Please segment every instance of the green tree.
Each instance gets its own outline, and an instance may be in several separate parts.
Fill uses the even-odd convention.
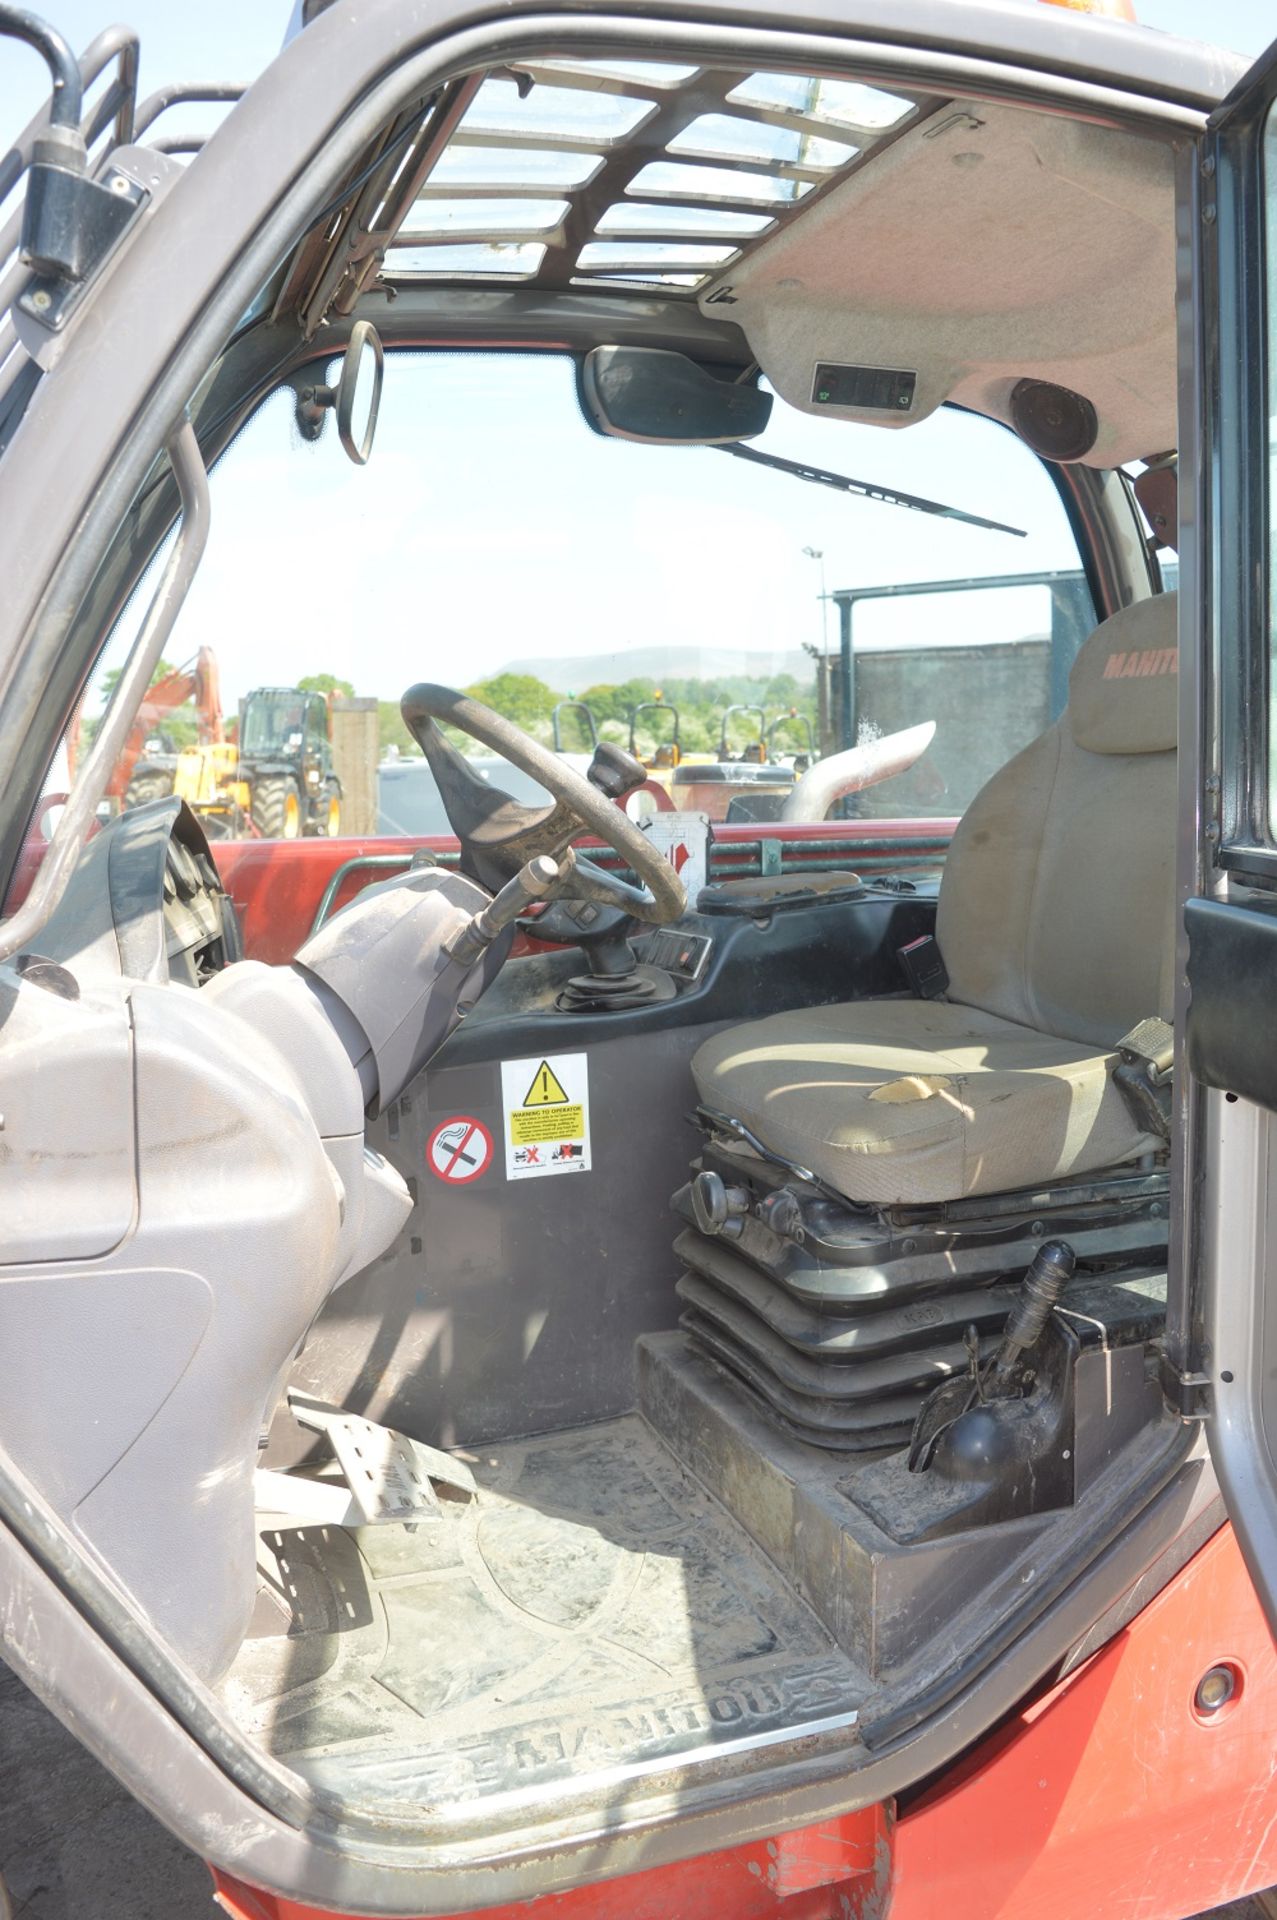
[[[123,670],[121,666],[109,670],[102,676],[101,689],[101,703],[103,711],[109,705],[117,687]],[[152,686],[176,671],[174,664],[162,657],[156,664],[148,684]]]
[[[575,696],[591,709],[602,739],[628,745],[631,710],[646,705],[649,710],[639,716],[636,741],[639,752],[648,759],[673,736],[672,718],[650,708],[655,701],[678,710],[680,744],[684,754],[718,754],[724,710],[735,703],[764,707],[768,724],[793,710],[815,723],[816,697],[814,682],[805,683],[789,673],[770,675],[669,676],[659,682],[645,676],[587,686]],[[546,744],[552,739],[552,712],[562,697],[536,676],[505,672],[475,683],[467,692]],[[378,701],[381,750],[394,746],[407,755],[418,751],[401,718],[396,700]],[[741,715],[732,721],[731,744],[737,752],[757,733],[757,718]],[[564,717],[564,744],[569,750],[586,744],[579,716]],[[777,751],[791,755],[802,743],[800,727],[778,732]],[[475,743],[458,730],[448,729],[449,735],[464,751],[475,752]],[[335,684],[329,676],[317,676],[302,686]]]
[[[815,722],[816,698],[814,683],[805,684],[789,673],[768,676],[722,675],[711,678],[668,676],[659,684],[648,678],[637,678],[621,683],[600,683],[587,687],[581,696],[594,713],[603,737],[624,744],[628,741],[630,711],[639,706],[659,699],[678,710],[680,745],[684,754],[718,754],[724,714],[730,705],[740,704],[764,707],[768,724],[793,710]],[[646,757],[672,736],[673,721],[651,710],[639,715],[636,737],[637,749]],[[737,752],[757,732],[757,718],[743,715],[733,718],[730,744]],[[788,729],[777,739],[778,750],[792,753],[801,742],[801,729]]]
[[[404,722],[398,701],[382,699],[378,701],[379,743],[383,757],[388,749],[393,746],[403,755],[420,755],[420,749]]]
[[[791,673],[783,673],[773,677],[767,684],[762,702],[770,709],[776,707],[786,711],[792,706],[801,708],[804,702],[809,702],[812,697],[811,685],[804,687]]]
[[[628,742],[631,712],[641,704],[652,702],[658,695],[657,683],[643,676],[617,684],[603,683],[587,688],[581,697],[594,714],[604,737],[622,743]],[[640,715],[637,743],[641,751],[650,753],[654,740],[669,738],[673,722],[658,715]]]
[[[626,718],[619,711],[616,697],[618,689],[610,683],[601,683],[587,688],[578,696],[593,712],[597,724]]]
[[[182,748],[196,743],[199,737],[199,722],[193,705],[188,701],[175,706],[152,722],[151,735],[161,740],[168,751],[178,751]],[[86,716],[81,723],[80,752],[86,751],[96,734],[102,718],[114,695],[123,669],[117,666],[103,674],[101,684],[101,712],[96,716]],[[171,661],[161,658],[153,670],[148,686],[153,687],[178,670]]]
[[[538,739],[549,740],[552,710],[558,698],[554,691],[536,676],[506,672],[483,680],[465,689],[471,697],[491,707],[498,713]]]
[[[335,695],[340,698],[353,698],[356,690],[350,681],[325,672],[304,676],[298,680],[297,685],[302,692]]]

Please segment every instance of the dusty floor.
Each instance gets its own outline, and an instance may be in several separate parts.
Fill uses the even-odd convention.
[[[13,1904],[13,1920],[218,1920],[207,1871],[103,1771],[0,1663],[0,1867]],[[1210,1920],[1277,1920],[1277,1902],[1246,1901],[1217,1911]]]

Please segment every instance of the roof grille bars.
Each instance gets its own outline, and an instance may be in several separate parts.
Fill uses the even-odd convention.
[[[942,104],[929,96],[885,93],[864,84],[809,75],[762,74],[649,61],[542,58],[517,60],[473,78],[471,96],[446,131],[441,123],[401,227],[378,221],[386,279],[519,280],[542,288],[625,285],[694,297],[750,248]],[[622,249],[614,242],[632,237],[641,243]]]
[[[398,115],[331,204],[322,212],[298,249],[281,288],[272,317],[296,309],[306,338],[311,339],[330,311],[349,315],[368,283],[379,273],[387,247],[405,220],[423,182],[480,88],[481,76],[471,76],[447,86]]]

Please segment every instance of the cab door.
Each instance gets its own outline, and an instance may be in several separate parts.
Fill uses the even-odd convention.
[[[1178,1027],[1184,1036],[1182,1174],[1177,1267],[1183,1284],[1167,1330],[1167,1386],[1187,1417],[1205,1419],[1214,1464],[1255,1583],[1277,1629],[1277,593],[1274,589],[1277,426],[1277,46],[1273,47],[1213,116],[1187,186],[1180,236],[1191,236],[1195,387],[1185,417],[1181,463],[1183,553],[1181,758],[1183,767],[1182,876],[1185,905]]]

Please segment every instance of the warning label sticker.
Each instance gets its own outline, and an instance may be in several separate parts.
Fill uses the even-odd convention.
[[[533,1076],[531,1084],[523,1100],[524,1108],[569,1105],[569,1097],[547,1059],[543,1059]]]
[[[588,1056],[581,1052],[503,1062],[501,1067],[507,1177],[512,1180],[591,1170],[588,1098]]]
[[[511,1141],[515,1146],[567,1137],[577,1138],[584,1133],[584,1108],[579,1105],[567,1105],[552,1113],[532,1109],[514,1110],[510,1116]]]

